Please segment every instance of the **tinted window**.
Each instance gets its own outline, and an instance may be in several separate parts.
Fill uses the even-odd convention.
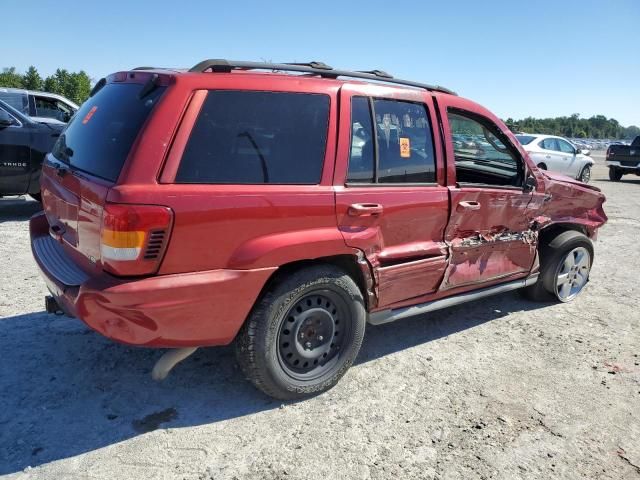
[[[532,136],[524,135],[515,135],[518,140],[521,144],[522,145],[527,145],[533,141],[536,137]]]
[[[29,115],[28,98],[26,93],[11,91],[0,89],[0,100],[4,101],[9,105],[25,115]]]
[[[314,184],[320,181],[326,144],[329,110],[329,96],[314,94],[244,91],[212,91],[208,94],[185,149],[175,180],[180,183],[277,184]]]
[[[116,181],[132,146],[143,124],[163,93],[165,87],[158,87],[141,99],[137,96],[144,85],[129,83],[112,83],[105,86],[83,104],[61,135],[53,148],[53,156],[81,170],[110,181]]]
[[[470,114],[463,114],[459,112],[447,112],[453,141],[457,182],[504,186],[521,186],[522,172],[522,162],[517,154],[508,147],[508,142],[497,126],[485,118]]]
[[[378,146],[378,183],[392,183],[435,182],[435,167],[434,152],[429,122],[424,105],[406,102],[386,100],[374,100],[374,107]]]
[[[368,99],[364,97],[352,97],[351,123],[351,143],[349,165],[349,169],[347,181],[350,182],[370,183],[374,182],[374,166],[375,162],[374,153],[374,145],[375,138],[373,134],[372,122]]]
[[[347,181],[358,183],[435,183],[435,158],[430,124],[425,106],[409,102],[378,99],[373,100],[373,110],[375,114],[375,132],[372,123],[372,117],[369,100],[363,97],[353,97],[352,102],[352,122],[351,149]]]

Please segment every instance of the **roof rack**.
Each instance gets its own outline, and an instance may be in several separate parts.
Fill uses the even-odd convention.
[[[337,70],[322,62],[314,61],[307,63],[279,63],[236,61],[221,59],[207,59],[197,64],[190,69],[189,72],[205,72],[210,69],[213,73],[228,73],[234,70],[261,70],[284,71],[296,72],[314,74],[326,78],[346,77],[390,83],[402,85],[455,95],[455,92],[444,87],[436,85],[431,85],[410,81],[398,79],[387,73],[381,70],[359,71],[353,71]]]

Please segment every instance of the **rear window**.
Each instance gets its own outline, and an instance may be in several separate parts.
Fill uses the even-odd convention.
[[[245,91],[209,91],[186,146],[176,177],[177,183],[240,184],[316,184],[320,181],[326,144],[329,113],[329,96],[321,94]]]
[[[515,135],[516,139],[517,138],[521,145],[526,145],[532,142],[536,137],[527,135]]]
[[[141,99],[139,94],[144,85],[131,83],[112,83],[106,85],[82,105],[58,139],[52,153],[58,159],[69,164],[73,167],[109,181],[115,182],[134,142],[142,126],[164,91],[166,87],[157,87]]]

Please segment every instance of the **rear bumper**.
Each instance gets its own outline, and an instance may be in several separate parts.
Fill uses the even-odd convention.
[[[224,269],[199,272],[130,279],[117,278],[105,273],[93,275],[81,270],[66,253],[60,244],[48,235],[49,226],[44,214],[38,214],[30,219],[31,248],[36,263],[49,290],[66,314],[79,318],[91,328],[110,339],[127,344],[160,347],[171,347],[225,345],[233,340],[267,280],[276,267],[251,270],[232,270]]]
[[[640,174],[640,163],[626,162],[609,160],[605,162],[608,167],[614,167],[619,170],[623,171],[626,173],[636,173]]]

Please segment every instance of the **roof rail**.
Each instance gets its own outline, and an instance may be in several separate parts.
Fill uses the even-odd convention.
[[[189,70],[189,72],[206,72],[208,69],[215,73],[228,73],[234,70],[261,70],[284,71],[296,72],[314,74],[326,78],[347,77],[402,85],[455,95],[455,92],[444,87],[397,79],[391,75],[381,70],[359,71],[354,71],[336,70],[322,62],[313,61],[308,63],[279,63],[236,61],[221,59],[209,59],[198,63]]]

